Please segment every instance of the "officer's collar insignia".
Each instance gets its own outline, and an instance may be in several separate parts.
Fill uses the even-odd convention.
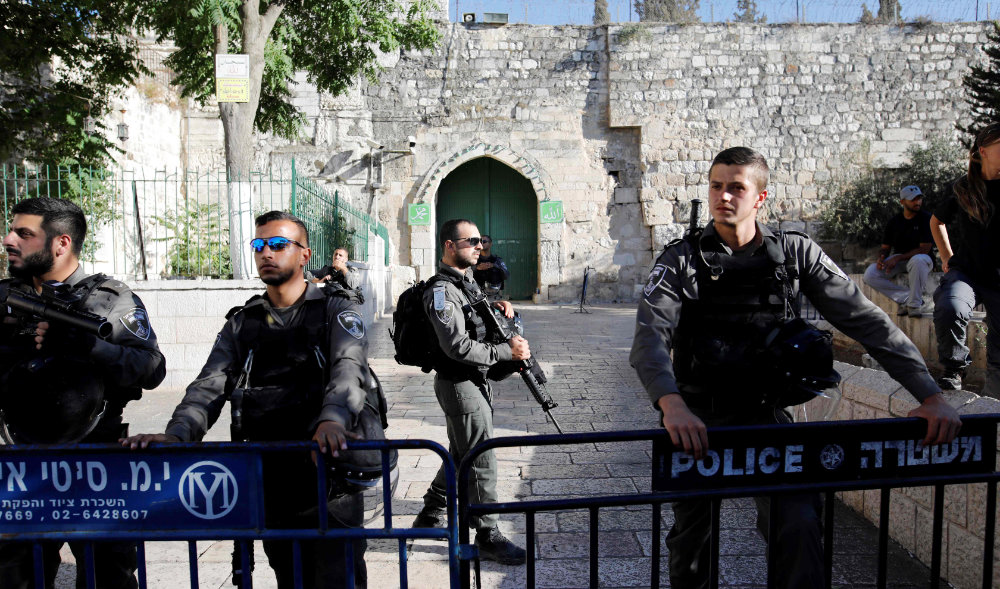
[[[661,264],[656,264],[650,273],[648,281],[643,291],[647,297],[653,293],[662,280],[665,272],[665,265]]]
[[[454,305],[449,301],[445,301],[442,309],[435,309],[435,314],[437,318],[442,324],[447,325],[452,321],[454,314]]]
[[[837,265],[829,256],[824,253],[819,260],[822,265],[829,271],[833,274],[845,280],[849,280],[849,278]]]
[[[362,317],[356,311],[344,311],[339,314],[337,319],[342,328],[346,331],[353,337],[360,340],[365,336],[365,327]]]
[[[124,327],[135,336],[143,340],[148,340],[152,332],[147,313],[144,308],[134,307],[119,319]]]

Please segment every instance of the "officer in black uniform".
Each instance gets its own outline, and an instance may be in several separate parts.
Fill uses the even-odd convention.
[[[492,391],[486,377],[487,369],[500,361],[521,360],[531,357],[528,341],[517,335],[506,344],[495,345],[487,342],[485,322],[471,307],[470,295],[480,294],[470,269],[475,265],[482,247],[478,228],[470,221],[460,219],[445,221],[440,230],[440,242],[443,255],[436,274],[424,294],[424,307],[438,340],[428,344],[440,347],[441,356],[435,363],[434,389],[440,406],[445,413],[450,452],[457,464],[477,444],[493,437]],[[475,517],[470,523],[477,530],[476,541],[481,557],[505,564],[522,564],[525,560],[525,551],[505,538],[498,529],[496,513]],[[469,480],[469,497],[476,503],[496,502],[497,465],[494,453],[490,451],[480,455],[473,464]],[[425,506],[414,521],[413,527],[444,527],[446,520],[445,472],[442,466],[424,497]],[[509,318],[513,317],[513,308],[507,300],[493,303]]]
[[[243,438],[253,441],[314,440],[335,459],[346,446],[347,439],[357,437],[350,432],[365,401],[369,377],[365,326],[356,305],[340,291],[305,282],[303,272],[311,254],[306,227],[300,219],[278,210],[257,217],[255,239],[251,241],[260,278],[267,285],[265,293],[232,310],[198,378],[188,386],[185,396],[175,410],[164,434],[144,434],[121,440],[124,447],[144,448],[151,442],[199,441],[218,418],[227,398],[236,391],[242,393]],[[279,454],[264,460],[263,478],[266,525],[270,528],[315,528],[318,524],[316,505],[316,469],[308,455]],[[301,541],[304,585],[308,589],[346,586],[346,565],[343,541],[337,540]],[[361,527],[364,507],[362,493],[341,493],[333,483],[327,507],[332,527]],[[262,543],[281,589],[294,587],[292,541],[273,540]],[[356,587],[366,587],[365,540],[356,540],[353,547]]]
[[[492,251],[492,237],[488,235],[481,235],[482,252],[474,269],[474,278],[476,282],[492,300],[500,297],[505,282],[510,276],[509,270],[502,257],[495,255]]]
[[[357,268],[348,265],[348,251],[344,248],[337,248],[333,254],[331,264],[312,271],[305,271],[306,280],[316,283],[323,283],[334,282],[347,289],[358,289],[361,284],[360,273]]]
[[[14,204],[11,228],[3,241],[12,278],[0,282],[0,300],[6,300],[7,292],[40,293],[44,281],[58,281],[70,286],[71,308],[105,317],[114,328],[107,340],[59,324],[43,321],[35,323],[0,305],[0,408],[3,412],[3,432],[9,443],[113,443],[128,432],[121,415],[128,401],[140,399],[142,390],[156,388],[165,376],[165,362],[141,300],[124,284],[100,274],[88,276],[78,262],[86,231],[86,219],[80,208],[68,200],[52,198],[30,198]],[[94,543],[96,585],[112,589],[136,587],[136,548],[132,542]],[[7,542],[0,544],[0,588],[27,588],[34,582],[31,545]],[[46,584],[51,587],[59,565],[61,541],[42,543]],[[84,543],[70,542],[70,547],[78,561],[76,587],[84,587]]]
[[[791,421],[785,406],[803,402],[799,390],[780,376],[800,368],[770,364],[766,337],[788,319],[786,308],[801,290],[829,322],[864,345],[886,370],[922,403],[909,414],[929,421],[925,444],[950,443],[961,426],[957,412],[947,404],[914,345],[807,236],[794,232],[775,234],[755,220],[767,194],[768,166],[763,156],[747,147],[727,148],[714,159],[709,174],[709,204],[713,222],[692,237],[670,243],[653,267],[640,304],[630,358],[673,443],[699,460],[708,448],[706,426],[769,424]],[[779,554],[778,587],[823,587],[820,498],[815,494],[774,497],[778,534],[770,547]],[[684,589],[707,587],[710,526],[709,501],[691,500],[673,504],[675,522],[667,540],[672,587]],[[767,535],[768,498],[758,498],[758,528]],[[830,381],[829,374],[817,374],[813,382]]]

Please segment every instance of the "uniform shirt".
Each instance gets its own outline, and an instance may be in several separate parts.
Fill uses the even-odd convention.
[[[920,401],[940,390],[931,377],[917,348],[893,323],[887,315],[865,297],[858,288],[812,240],[802,235],[786,232],[785,257],[794,261],[800,277],[792,282],[794,290],[802,292],[831,324],[863,345],[868,351],[891,375]],[[638,307],[636,325],[630,360],[654,405],[664,395],[680,392],[685,383],[677,383],[670,355],[683,301],[698,298],[695,255],[698,251],[686,240],[671,243],[656,261]],[[724,244],[710,223],[702,234],[702,246],[731,255],[733,251]],[[778,241],[778,237],[759,223],[756,228],[763,240]],[[761,242],[743,251],[740,255],[765,255]]]
[[[326,299],[327,346],[324,351],[329,368],[322,406],[311,427],[315,428],[322,421],[335,421],[350,430],[365,401],[369,373],[367,357],[367,337],[361,316],[355,304],[339,296],[328,296],[315,284],[309,283],[302,300]],[[239,342],[239,332],[245,322],[246,314],[238,311],[230,317],[218,335],[214,346],[198,377],[187,388],[184,398],[176,408],[165,432],[185,441],[199,441],[217,420],[242,369],[246,358],[245,352],[241,353]],[[265,296],[251,301],[244,308],[260,305],[264,307],[271,320],[267,321],[269,328],[280,329],[299,325],[305,318],[305,313],[299,312],[302,301],[286,309],[274,309]],[[254,354],[266,354],[270,351],[258,349]]]
[[[462,272],[445,264],[439,264],[438,274],[446,279],[436,283],[425,291],[423,297],[424,308],[434,328],[440,348],[448,358],[463,364],[485,369],[501,361],[513,360],[510,346],[506,343],[498,345],[476,341],[470,337],[466,323],[475,313],[465,292],[451,281],[456,278],[476,288],[471,271]]]
[[[934,211],[934,216],[949,228],[949,236],[954,254],[949,261],[949,268],[953,267],[961,269],[975,279],[993,287],[1000,284],[1000,254],[1000,187],[1000,180],[985,181],[987,192],[987,200],[993,204],[994,214],[985,226],[973,220],[962,208],[953,195]]]
[[[930,230],[930,213],[920,210],[912,219],[906,219],[901,211],[889,220],[886,226],[882,243],[891,246],[891,252],[895,254],[904,253],[914,250],[923,243],[933,243],[933,237]]]
[[[326,276],[331,276],[331,280],[338,282],[346,288],[352,290],[358,288],[361,283],[360,273],[357,268],[347,266],[347,273],[335,270],[332,266],[328,265],[313,271],[306,271],[305,278],[308,280],[320,279]]]
[[[108,279],[93,289],[90,294],[77,308],[106,318],[113,328],[111,336],[107,341],[94,337],[87,358],[104,382],[109,407],[105,414],[104,422],[117,419],[120,424],[121,412],[128,400],[137,399],[141,389],[153,389],[163,381],[166,373],[165,359],[158,347],[157,339],[142,301],[128,286],[118,280]],[[35,292],[32,287],[14,279],[0,283],[0,296],[5,297],[7,289]],[[64,282],[75,287],[90,276],[79,266]],[[4,345],[8,345],[12,337],[9,330],[4,330]],[[0,308],[0,320],[8,314],[8,308],[4,306]]]
[[[484,270],[473,269],[474,279],[482,288],[486,282],[502,287],[505,280],[509,279],[510,275],[509,270],[501,257],[494,255],[487,257],[480,257],[477,264],[484,263],[492,263],[494,267]]]

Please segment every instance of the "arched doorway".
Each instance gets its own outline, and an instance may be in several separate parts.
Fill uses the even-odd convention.
[[[505,284],[505,294],[512,299],[530,299],[538,286],[538,239],[537,198],[529,180],[512,168],[493,158],[481,157],[467,162],[458,167],[442,180],[438,189],[436,215],[438,226],[449,219],[464,218],[475,222],[482,233],[491,235],[494,239],[493,252],[504,259],[511,273],[511,278]]]

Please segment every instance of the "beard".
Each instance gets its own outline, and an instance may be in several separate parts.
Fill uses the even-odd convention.
[[[22,258],[21,266],[15,266],[13,262],[8,262],[8,270],[11,276],[23,282],[31,281],[34,277],[39,277],[51,271],[54,264],[54,257],[50,248],[46,248]]]
[[[283,270],[267,276],[261,276],[261,280],[267,285],[277,286],[288,282],[293,276],[295,272],[292,270]]]

